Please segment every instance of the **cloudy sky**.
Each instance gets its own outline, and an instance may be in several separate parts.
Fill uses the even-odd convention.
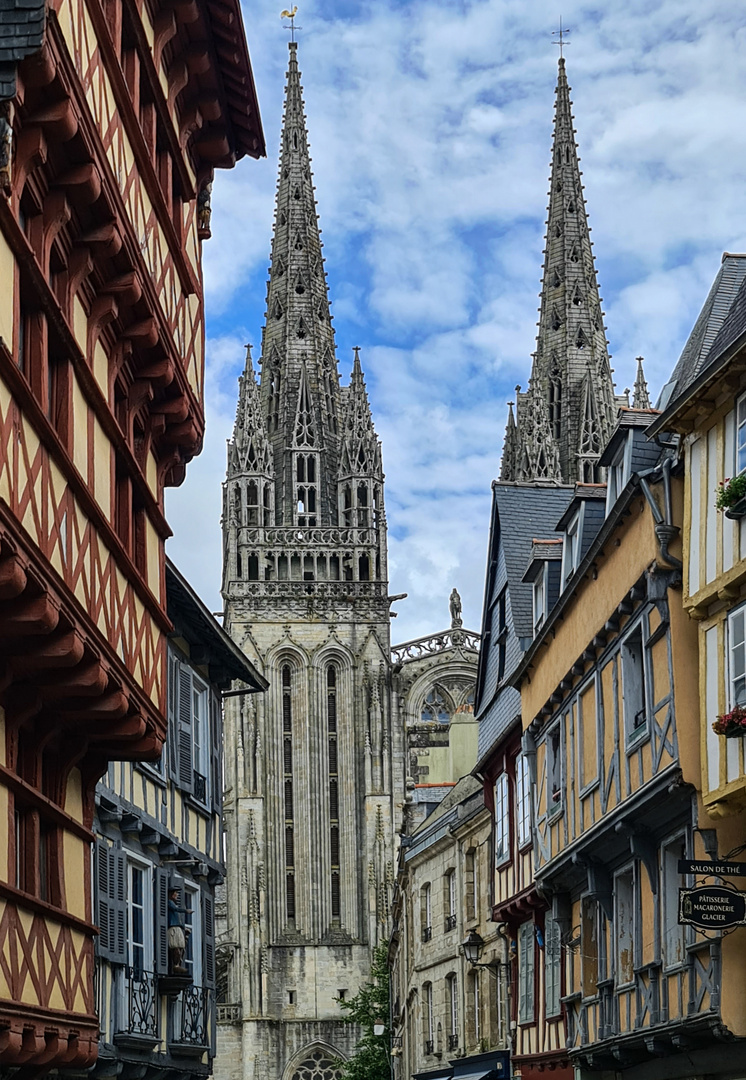
[[[462,593],[466,625],[479,629],[488,530],[490,481],[497,476],[506,409],[516,383],[526,383],[535,338],[558,50],[551,40],[561,10],[546,0],[304,0],[298,15],[300,61],[341,374],[347,382],[354,344],[360,346],[376,426],[383,443],[392,593],[408,592],[391,630],[397,642],[447,626],[447,595],[454,584]],[[653,394],[667,380],[725,251],[746,252],[746,138],[743,121],[746,92],[746,8],[732,0],[626,0],[625,4],[563,0],[561,12],[572,42],[566,53],[589,214],[617,387],[633,384],[635,355],[643,354]],[[220,609],[220,487],[246,341],[261,343],[287,49],[278,0],[254,0],[243,7],[267,142],[267,161],[243,160],[234,171],[217,174],[213,197],[213,238],[204,245],[207,315],[207,436],[202,456],[189,465],[187,481],[166,499],[174,536],[167,549],[213,610]]]

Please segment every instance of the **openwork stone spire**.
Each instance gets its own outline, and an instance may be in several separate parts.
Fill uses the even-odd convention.
[[[244,372],[239,378],[239,396],[233,434],[228,446],[227,479],[231,479],[243,474],[258,475],[271,478],[274,472],[271,448],[269,443],[251,356],[251,345],[247,345],[245,368]]]
[[[597,459],[615,420],[616,404],[578,158],[564,59],[560,59],[556,96],[549,206],[545,244],[539,327],[530,393],[519,396],[516,441],[524,457],[516,461],[548,462],[554,452],[545,447],[543,458],[538,445],[530,445],[530,440],[546,436],[545,424],[535,420],[536,406],[529,399],[532,393],[544,401],[549,437],[559,455],[562,482],[598,480]],[[593,403],[586,409],[587,393],[593,393]],[[521,479],[539,479],[545,477],[521,475]],[[515,472],[508,478],[519,479]]]
[[[527,393],[518,395],[517,409],[520,438],[517,442],[515,459],[516,467],[514,479],[520,482],[548,481],[562,483],[561,465],[557,444],[552,436],[547,409],[537,378],[537,365],[535,357],[532,375]]]
[[[306,524],[330,524],[336,516],[336,489],[339,446],[340,387],[312,177],[296,42],[290,42],[279,173],[265,326],[263,331],[261,393],[277,476],[284,479],[277,492],[278,524],[293,525],[297,506],[298,463],[289,448],[303,446],[323,453],[306,464],[315,471],[312,514],[306,506]]]
[[[652,407],[647,384],[644,373],[643,366],[643,356],[637,357],[637,373],[634,385],[633,394],[633,407],[637,409],[649,409]]]

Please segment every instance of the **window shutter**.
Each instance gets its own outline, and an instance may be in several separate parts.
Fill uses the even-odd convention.
[[[110,869],[109,846],[103,841],[97,840],[95,846],[94,904],[95,920],[100,932],[96,942],[96,954],[103,959],[111,959],[110,942],[114,919],[110,893]]]
[[[125,964],[127,960],[127,865],[124,851],[113,847],[110,852],[110,886],[112,899],[113,919],[110,936],[110,958],[114,963]]]
[[[178,780],[178,711],[179,689],[179,662],[169,647],[168,654],[168,692],[167,711],[168,723],[167,746],[168,775],[171,780]]]
[[[212,756],[211,769],[212,808],[215,813],[221,813],[222,804],[223,772],[223,738],[222,703],[219,694],[210,694],[211,710]]]
[[[179,667],[178,720],[177,779],[180,787],[187,792],[193,792],[192,730],[193,704],[193,690],[192,673],[189,667],[182,663]]]
[[[168,870],[161,868],[156,868],[155,875],[154,920],[154,942],[155,972],[160,975],[167,975],[169,971],[168,936]]]
[[[214,919],[214,894],[203,888],[202,895],[203,960],[204,984],[209,988],[213,988],[215,984],[215,942]]]

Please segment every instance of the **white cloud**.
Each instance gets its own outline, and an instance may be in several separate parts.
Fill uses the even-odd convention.
[[[410,592],[391,631],[399,639],[439,628],[447,622],[447,595],[454,583],[462,591],[467,624],[479,626],[491,480],[497,474],[507,399],[527,380],[536,327],[555,79],[550,32],[556,24],[556,4],[515,0],[416,0],[350,4],[306,0],[299,50],[342,374],[350,372],[350,346],[360,344],[386,468],[392,592]],[[746,85],[744,18],[732,0],[631,0],[623,7],[568,0],[562,13],[572,32],[567,61],[598,268],[619,389],[634,381],[634,356],[644,354],[653,392],[666,380],[718,267],[722,250],[746,250],[746,221],[742,209],[746,145],[739,132]],[[260,3],[245,12],[270,158],[217,175],[214,191],[213,238],[204,248],[208,310],[207,437],[203,456],[190,465],[184,488],[168,494],[167,509],[176,534],[168,549],[216,610],[220,575],[220,489],[245,339],[259,343],[271,231],[286,51],[275,4]]]

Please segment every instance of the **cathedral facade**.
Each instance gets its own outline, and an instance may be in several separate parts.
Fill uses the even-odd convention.
[[[348,386],[340,383],[311,171],[296,44],[291,41],[280,156],[280,169],[259,377],[247,348],[233,437],[229,444],[223,511],[225,628],[270,685],[258,701],[236,689],[225,705],[226,886],[217,921],[220,981],[217,1078],[282,1080],[334,1080],[339,1062],[353,1051],[359,1032],[345,1020],[339,1000],[355,995],[368,975],[372,948],[388,940],[396,841],[408,804],[416,818],[418,778],[429,791],[427,756],[431,754],[441,781],[452,727],[463,744],[472,706],[478,637],[461,626],[460,603],[451,603],[451,628],[392,651],[383,468],[357,348]],[[418,729],[409,762],[407,727]]]

